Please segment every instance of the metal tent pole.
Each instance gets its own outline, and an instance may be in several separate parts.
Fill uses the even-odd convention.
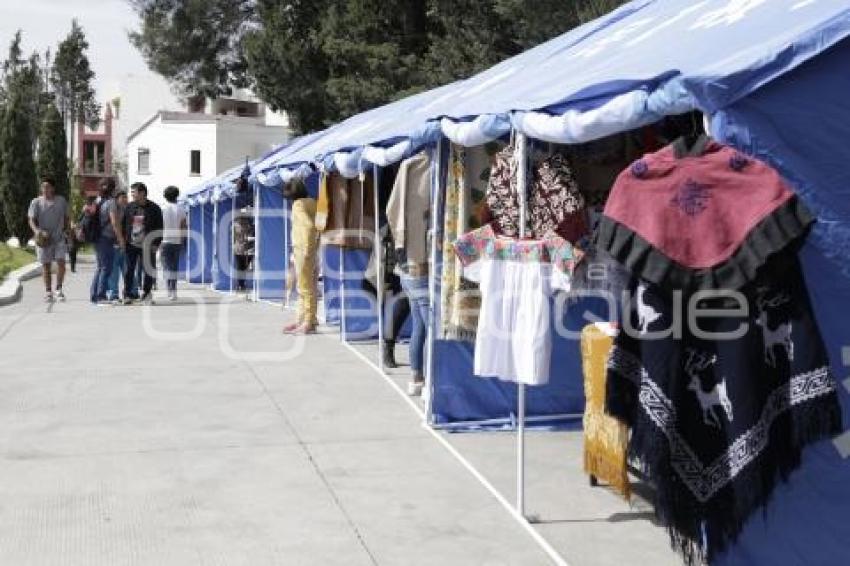
[[[438,239],[441,233],[439,227],[440,213],[444,189],[442,173],[442,166],[445,138],[440,136],[435,149],[436,155],[434,173],[432,179],[432,193],[431,222],[429,239],[431,247],[430,252],[429,281],[429,319],[426,352],[427,356],[426,389],[427,393],[426,406],[426,422],[431,422],[435,364],[435,358],[434,354],[437,331],[437,278],[439,274],[437,268],[440,243]]]
[[[517,408],[517,513],[525,517],[525,426],[526,404],[526,384],[518,383]],[[517,188],[519,208],[519,239],[526,238],[527,193],[528,180],[527,175],[527,140],[524,134],[516,131],[516,150],[515,155],[517,162]]]
[[[213,208],[212,241],[213,241],[212,253],[211,282],[211,287],[214,291],[217,277],[220,267],[218,263],[219,248],[218,243],[219,232],[218,227],[218,217],[219,201],[214,199]]]
[[[205,285],[205,265],[206,251],[205,228],[205,203],[200,203],[199,208],[201,217],[200,230],[200,272],[201,270],[200,279],[200,283]]]
[[[254,207],[254,261],[252,262],[253,272],[253,300],[258,303],[260,299],[259,287],[262,276],[262,271],[260,261],[260,247],[261,243],[260,230],[260,189],[258,183],[254,183],[254,197],[253,201]]]
[[[385,335],[384,328],[384,295],[385,291],[383,267],[383,248],[380,228],[379,203],[380,171],[378,165],[373,165],[374,224],[375,226],[373,242],[373,251],[376,270],[376,281],[375,285],[376,289],[378,330],[378,365],[382,372],[385,370],[384,365],[384,359],[382,353]]]
[[[343,245],[339,245],[339,264],[340,298],[340,307],[339,311],[340,315],[340,339],[343,343],[347,342],[346,332],[345,307],[345,281],[346,275],[344,258],[345,258]]]
[[[235,190],[231,198],[230,225],[230,238],[229,247],[230,253],[228,269],[229,279],[229,292],[231,295],[235,292],[234,285],[234,275],[240,276],[235,273],[236,269],[235,260],[235,248],[234,244],[235,236],[235,229],[237,210],[236,193]]]
[[[188,237],[186,241],[186,267],[185,271],[184,276],[187,282],[189,282],[191,277],[191,213],[192,207],[190,206],[187,212],[187,233]]]
[[[283,277],[283,308],[287,309],[291,306],[289,304],[291,292],[287,287],[287,281],[290,269],[290,256],[291,256],[289,239],[290,219],[289,205],[288,201],[285,197],[283,200],[283,221],[284,219],[283,236],[284,264]],[[296,275],[293,272],[293,283]]]

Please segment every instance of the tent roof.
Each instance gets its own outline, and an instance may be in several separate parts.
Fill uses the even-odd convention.
[[[366,145],[382,148],[368,153],[368,161],[379,163],[397,160],[440,135],[439,119],[448,117],[467,124],[476,117],[483,117],[475,127],[489,129],[491,138],[508,129],[513,113],[529,112],[533,116],[513,116],[515,126],[533,137],[569,142],[610,134],[611,123],[633,127],[694,107],[710,113],[724,107],[792,69],[850,35],[850,8],[845,0],[634,0],[613,12],[499,64],[471,78],[415,95],[352,117],[324,131],[305,136],[258,164],[254,172],[296,167],[308,162],[326,160],[335,152],[350,152],[348,167],[354,167],[366,157],[359,151]],[[540,124],[542,120],[571,113],[584,114],[579,124]],[[480,134],[466,139],[483,139]]]

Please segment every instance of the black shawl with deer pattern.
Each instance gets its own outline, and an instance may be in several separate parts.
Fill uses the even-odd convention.
[[[796,254],[788,251],[766,263],[752,282],[740,289],[741,296],[695,297],[694,293],[668,292],[644,283],[636,283],[625,310],[624,323],[609,360],[607,411],[631,425],[630,455],[656,486],[656,514],[668,527],[673,544],[689,564],[710,561],[736,539],[750,513],[766,504],[777,480],[785,480],[800,463],[803,446],[842,431],[835,381],[830,373],[826,351],[814,319]],[[700,317],[696,325],[687,322],[694,309],[724,309],[726,314]],[[736,310],[746,305],[748,312]],[[663,333],[672,328],[673,336]]]

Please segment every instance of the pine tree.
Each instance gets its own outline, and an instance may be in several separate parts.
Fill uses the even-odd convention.
[[[28,60],[23,57],[22,34],[18,29],[10,45],[8,55],[2,66],[2,82],[0,82],[0,99],[7,100],[16,92],[20,95],[20,98],[24,105],[24,109],[29,115],[30,124],[33,129],[30,133],[30,139],[35,143],[38,133],[38,129],[46,103],[44,71],[40,57],[37,53],[33,53]]]
[[[30,201],[37,195],[37,179],[32,147],[30,118],[26,108],[26,104],[19,94],[13,92],[8,100],[0,121],[0,200],[2,204],[4,220],[9,234],[16,237],[22,242],[28,241],[31,235],[27,219],[27,212]]]
[[[130,0],[141,20],[140,30],[131,34],[131,40],[142,53],[150,68],[164,76],[185,95],[216,96],[229,93],[232,87],[248,85],[274,110],[286,110],[297,133],[320,129],[356,113],[417,92],[469,76],[615,8],[627,0],[194,0]]]
[[[55,181],[56,193],[70,199],[70,183],[67,154],[67,144],[64,123],[56,105],[51,103],[47,108],[45,115],[42,121],[39,136],[39,148],[37,164],[38,175],[52,177]]]
[[[247,86],[245,71],[246,64],[241,46],[242,38],[254,18],[256,0],[128,0],[140,18],[140,29],[129,33],[130,40],[139,50],[150,68],[164,77],[187,98],[198,96],[214,98],[231,93],[232,87]],[[282,11],[287,9],[281,4],[278,9]]]
[[[68,147],[70,151],[69,157],[73,158],[75,129],[78,122],[82,122],[92,127],[96,127],[100,119],[100,105],[97,101],[93,83],[95,76],[88,59],[87,52],[89,45],[84,33],[77,21],[73,19],[71,32],[59,45],[52,68],[50,81],[53,87],[57,103],[68,133]]]

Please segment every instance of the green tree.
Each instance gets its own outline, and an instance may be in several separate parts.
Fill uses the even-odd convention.
[[[578,26],[608,13],[623,4],[627,0],[574,0],[567,2],[560,0],[496,0],[494,7],[504,20],[512,23],[513,39],[522,50],[533,47]]]
[[[247,35],[244,44],[249,71],[255,83],[254,87],[258,95],[275,110],[287,110],[295,131],[304,132],[324,128],[337,112],[324,84],[330,73],[330,64],[323,50],[322,20],[332,2],[328,0],[293,0],[284,7],[280,0],[259,0],[257,4],[258,15],[262,25]]]
[[[30,117],[26,109],[26,104],[17,93],[13,93],[8,100],[0,119],[0,201],[2,201],[3,214],[8,233],[16,237],[22,242],[28,241],[31,235],[26,216],[29,203],[37,194],[37,180],[32,148]]]
[[[17,92],[24,107],[23,111],[28,113],[31,126],[30,139],[35,143],[37,137],[39,124],[47,102],[44,75],[40,56],[35,52],[27,59],[23,58],[22,39],[22,33],[18,29],[10,45],[8,55],[2,66],[2,81],[0,81],[0,103],[4,103]]]
[[[423,0],[239,0],[130,0],[141,19],[141,30],[130,35],[151,66],[187,95],[200,94],[210,96],[228,93],[231,87],[250,84],[259,96],[274,109],[288,112],[296,132],[320,129],[354,114],[400,97],[469,76],[620,5],[623,0]]]
[[[471,76],[521,51],[521,47],[515,40],[515,28],[518,24],[501,14],[493,0],[429,0],[430,12],[435,28],[431,35],[428,50],[422,61],[423,73],[421,87],[433,87]]]
[[[215,98],[221,95],[230,94],[233,86],[247,86],[245,75],[246,66],[241,47],[242,39],[253,18],[255,0],[128,0],[140,18],[140,29],[129,33],[130,40],[140,51],[151,69],[165,77],[183,95],[188,98],[199,96]]]
[[[52,67],[50,79],[57,104],[68,134],[69,157],[73,158],[74,154],[76,123],[81,122],[95,128],[100,120],[100,105],[97,101],[93,83],[95,74],[91,67],[87,54],[89,45],[84,32],[75,19],[68,35],[59,44]]]
[[[39,147],[37,163],[38,176],[51,176],[55,181],[56,192],[66,198],[70,198],[70,180],[67,155],[67,145],[64,122],[55,104],[50,104],[45,113],[41,126],[38,145]]]

